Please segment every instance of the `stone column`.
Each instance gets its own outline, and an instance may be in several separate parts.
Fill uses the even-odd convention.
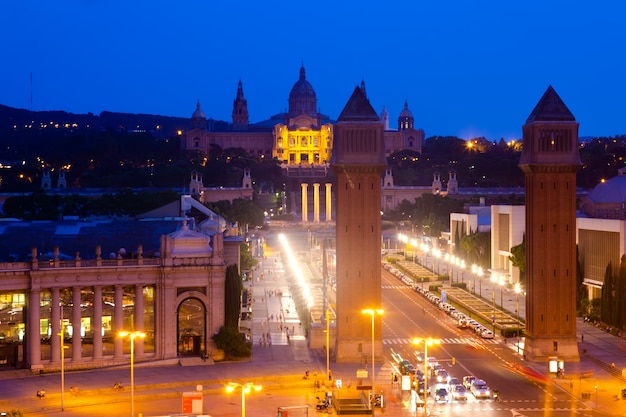
[[[114,293],[114,311],[113,324],[114,352],[114,358],[118,359],[123,358],[123,339],[118,336],[118,333],[123,330],[123,285],[116,285]]]
[[[319,223],[320,221],[320,200],[319,191],[320,185],[319,183],[315,183],[313,184],[314,190],[313,198],[314,200],[314,223]]]
[[[301,195],[302,203],[302,222],[307,224],[308,220],[308,201],[307,197],[308,189],[308,184],[304,183],[301,184],[302,191]]]
[[[102,325],[103,304],[102,299],[102,286],[94,286],[93,301],[93,315],[92,319],[93,335],[93,359],[101,359],[103,355]]]
[[[60,292],[60,288],[52,288],[51,291],[51,333],[50,337],[51,355],[51,363],[59,363],[61,359],[60,348],[61,344],[60,341],[61,325],[60,323],[61,319]]]
[[[134,330],[142,332],[144,331],[144,309],[143,288],[143,284],[137,284],[135,288],[134,318]],[[136,338],[134,352],[136,357],[140,357],[144,356],[144,338]]]
[[[82,358],[81,333],[81,287],[72,287],[72,300],[73,304],[72,309],[72,361],[78,361]]]
[[[326,183],[325,186],[326,191],[325,194],[325,199],[326,203],[325,205],[326,213],[325,218],[326,222],[328,222],[332,221],[332,209],[331,211],[332,205],[331,206],[332,198],[331,190],[332,184],[330,183]]]
[[[34,289],[29,292],[28,309],[26,310],[28,318],[26,332],[26,338],[28,345],[28,364],[31,366],[41,364],[41,349],[40,326],[40,293],[39,289]]]

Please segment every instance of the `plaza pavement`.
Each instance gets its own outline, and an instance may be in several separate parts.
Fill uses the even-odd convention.
[[[255,271],[253,281],[247,283],[252,291],[253,305],[253,319],[250,328],[253,344],[253,354],[251,360],[216,364],[196,358],[148,363],[137,362],[135,369],[135,404],[166,398],[181,399],[183,392],[195,391],[200,386],[205,397],[203,412],[215,416],[226,415],[217,401],[207,401],[213,396],[217,398],[224,394],[224,386],[231,381],[242,383],[250,381],[263,385],[263,391],[291,392],[293,399],[284,406],[308,404],[312,406],[311,413],[315,413],[314,384],[315,374],[322,380],[326,367],[326,352],[309,350],[280,260],[276,255],[269,255]],[[566,363],[566,377],[558,379],[545,373],[546,364],[525,363],[520,355],[517,363],[535,377],[547,378],[555,389],[561,389],[571,394],[572,399],[610,415],[626,415],[626,399],[621,399],[621,389],[626,387],[626,380],[622,375],[622,369],[626,368],[626,342],[578,319],[578,333],[585,336],[580,346],[582,354],[580,363]],[[33,375],[29,370],[2,370],[0,374],[0,412],[18,408],[26,416],[47,415],[61,415],[60,374]],[[121,367],[65,373],[64,408],[69,410],[99,401],[103,406],[130,403],[130,379],[128,367]],[[334,380],[342,379],[344,389],[354,390],[358,364],[338,364],[331,362],[330,367]],[[391,369],[389,362],[376,366],[376,386],[388,392]],[[406,416],[408,403],[387,398],[384,414],[394,416]],[[276,407],[265,409],[247,409],[250,417],[276,415]],[[120,380],[126,387],[124,391],[114,392],[111,387]],[[159,415],[176,415],[181,409],[177,406],[170,410],[165,410]],[[46,390],[46,398],[38,399],[35,392],[41,389]],[[70,387],[79,387],[78,396],[73,396]],[[310,380],[302,379],[306,370],[310,371]]]

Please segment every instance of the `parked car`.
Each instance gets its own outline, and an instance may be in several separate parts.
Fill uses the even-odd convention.
[[[481,334],[481,337],[485,339],[492,339],[495,337],[494,333],[490,330],[483,330]]]

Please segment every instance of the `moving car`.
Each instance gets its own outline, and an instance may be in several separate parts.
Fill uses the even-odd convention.
[[[451,389],[450,394],[454,400],[462,401],[466,401],[468,399],[467,395],[467,391],[463,385],[459,384],[457,385],[456,385]]]
[[[474,397],[478,399],[481,398],[489,398],[491,395],[490,390],[485,381],[479,379],[475,379],[472,383],[470,390],[474,396]]]
[[[449,395],[446,386],[443,384],[437,384],[434,391],[434,398],[437,403],[445,403],[449,401]]]

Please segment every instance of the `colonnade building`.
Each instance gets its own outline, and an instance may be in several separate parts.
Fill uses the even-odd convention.
[[[171,359],[217,353],[212,337],[224,323],[224,292],[226,267],[239,264],[239,247],[243,240],[222,218],[210,213],[210,217],[196,227],[184,216],[162,219],[114,221],[11,222],[4,225],[1,232],[5,247],[10,241],[20,253],[28,233],[30,241],[41,246],[31,248],[30,259],[0,263],[0,366],[30,368],[38,372],[60,370],[63,349],[66,369],[88,369],[128,362],[129,342],[117,336],[119,331],[140,331],[146,334],[145,339],[135,339],[135,357],[137,361]],[[193,205],[200,210],[205,207],[184,195],[181,199],[181,212]],[[100,240],[92,254],[81,254],[78,249]],[[38,238],[33,240],[31,230],[37,228]],[[132,247],[140,239],[144,242]],[[74,255],[63,254],[72,250]],[[49,247],[55,241],[60,244]]]

